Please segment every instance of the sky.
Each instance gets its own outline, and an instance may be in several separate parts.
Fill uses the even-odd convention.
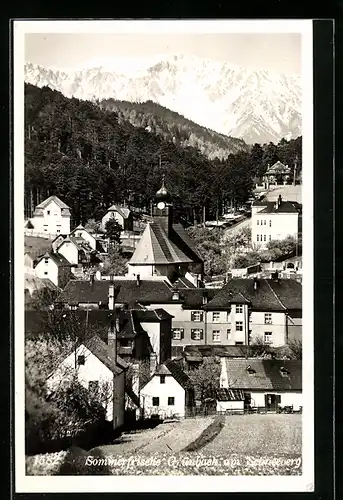
[[[109,69],[130,72],[152,65],[163,57],[170,55],[188,55],[211,60],[217,60],[242,66],[248,69],[260,69],[271,70],[289,74],[300,75],[301,69],[301,33],[252,33],[244,34],[240,33],[180,34],[157,34],[119,33],[115,34],[95,33],[26,33],[25,38],[25,61],[46,67],[73,70],[96,66],[103,66]]]

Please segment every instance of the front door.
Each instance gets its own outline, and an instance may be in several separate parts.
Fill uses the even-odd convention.
[[[281,396],[280,395],[272,394],[266,394],[265,397],[265,407],[267,411],[277,411],[278,406],[278,402],[279,404],[281,400]]]

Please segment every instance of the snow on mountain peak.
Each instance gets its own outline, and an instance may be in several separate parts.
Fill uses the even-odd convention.
[[[140,102],[150,100],[179,113],[199,124],[223,134],[241,138],[250,143],[278,142],[282,137],[295,138],[301,135],[301,86],[299,76],[280,74],[272,71],[247,69],[227,62],[208,60],[181,54],[175,54],[143,59],[126,59],[96,60],[99,64],[74,71],[63,71],[50,68],[45,68],[29,63],[25,64],[25,81],[39,87],[46,86],[60,91],[68,97],[74,97],[86,100],[111,98],[121,100]]]

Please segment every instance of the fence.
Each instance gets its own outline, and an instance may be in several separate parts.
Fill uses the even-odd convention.
[[[26,236],[30,236],[42,238],[51,240],[55,239],[57,235],[45,232],[40,232],[36,230],[32,229],[25,228],[24,231],[24,235]]]

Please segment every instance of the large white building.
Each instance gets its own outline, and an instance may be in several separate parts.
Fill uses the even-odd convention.
[[[68,235],[70,232],[70,208],[61,200],[56,196],[51,196],[36,206],[31,222],[35,233],[44,233],[48,235],[57,235],[61,234]]]
[[[295,202],[288,201],[284,201],[280,194],[276,201],[270,201],[262,200],[254,202],[252,206],[252,244],[256,247],[266,247],[267,243],[273,240],[282,240],[289,236],[294,237],[297,241],[301,230],[301,205]]]

